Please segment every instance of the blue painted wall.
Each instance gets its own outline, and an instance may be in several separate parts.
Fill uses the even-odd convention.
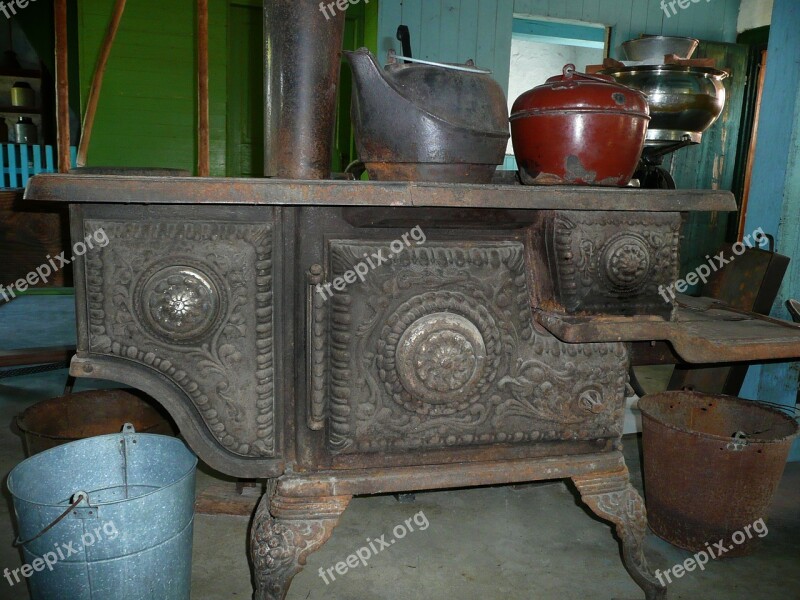
[[[643,33],[691,36],[710,41],[735,42],[740,0],[714,0],[696,3],[668,18],[657,0],[380,0],[379,45],[382,61],[390,48],[400,49],[400,43],[394,38],[399,24],[408,25],[411,31],[412,49],[417,57],[448,62],[462,62],[473,57],[479,66],[492,69],[497,80],[507,89],[509,72],[512,24],[514,15],[546,17],[600,23],[612,27],[611,56],[619,56],[618,44]]]
[[[749,231],[759,227],[776,236],[777,252],[793,257],[773,312],[774,316],[790,319],[784,305],[787,298],[800,298],[800,34],[800,4],[795,0],[775,0],[768,52],[768,61],[750,198],[745,229]],[[742,395],[794,407],[796,400],[798,377],[797,363],[751,368]],[[800,461],[800,444],[795,444],[792,458]]]

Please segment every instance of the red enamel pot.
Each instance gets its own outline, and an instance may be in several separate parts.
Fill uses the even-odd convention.
[[[644,146],[647,129],[650,118],[647,96],[641,92],[617,83],[609,76],[577,73],[574,64],[564,66],[563,75],[550,78],[546,83],[521,95],[514,104],[511,117],[512,140],[522,182],[528,185],[551,185],[556,184],[614,186],[627,186],[634,174]]]

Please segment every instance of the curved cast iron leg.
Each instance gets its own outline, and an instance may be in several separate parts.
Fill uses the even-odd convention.
[[[284,600],[294,576],[304,568],[308,556],[320,548],[330,537],[351,498],[347,496],[304,498],[291,498],[265,494],[261,500],[252,525],[250,540],[251,553],[255,574],[256,588],[253,600]]]
[[[598,473],[572,478],[583,499],[596,515],[615,524],[617,533],[621,542],[624,564],[633,579],[644,591],[647,600],[666,600],[666,586],[657,581],[647,564],[643,549],[643,543],[647,527],[646,511],[643,499],[630,483],[627,468],[619,471],[608,473]]]

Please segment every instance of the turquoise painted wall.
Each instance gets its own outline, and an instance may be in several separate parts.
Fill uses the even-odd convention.
[[[795,0],[775,0],[768,52],[769,53],[751,190],[745,230],[751,231],[758,227],[775,236],[777,252],[793,257],[773,311],[774,316],[790,319],[784,305],[787,298],[800,298],[800,70],[797,62],[800,55],[800,4]],[[742,395],[794,407],[798,388],[798,364],[794,363],[751,368]],[[800,442],[794,448],[792,459],[800,461]]]
[[[492,69],[497,80],[507,89],[509,73],[512,21],[515,14],[601,23],[612,27],[611,56],[619,56],[618,45],[642,33],[691,36],[710,41],[735,42],[740,0],[716,0],[694,4],[668,18],[656,0],[380,0],[379,45],[382,61],[390,48],[400,49],[400,43],[394,38],[399,24],[408,25],[411,31],[412,47],[416,57],[447,62],[462,62],[472,57],[479,66]]]

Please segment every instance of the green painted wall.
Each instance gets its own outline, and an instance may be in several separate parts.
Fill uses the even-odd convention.
[[[197,111],[195,70],[196,0],[138,0],[128,3],[108,65],[88,158],[90,166],[143,166],[181,168],[195,172]],[[211,158],[211,171],[213,176],[225,176],[227,147],[227,86],[229,80],[246,75],[240,70],[248,68],[235,63],[228,65],[229,45],[237,42],[228,35],[231,6],[261,6],[261,0],[209,0],[209,23]],[[81,106],[83,111],[97,56],[114,0],[80,0],[78,13]],[[364,29],[364,43],[374,48],[377,35],[377,6],[375,2],[367,6]]]
[[[139,0],[128,3],[108,65],[88,157],[90,166],[136,166],[181,168],[196,172],[196,138],[197,116],[196,87],[196,2],[192,0]],[[226,151],[228,24],[230,5],[261,5],[258,0],[209,0],[209,61],[211,160],[211,175],[224,176],[226,168]],[[114,0],[83,0],[79,4],[79,33],[81,106],[83,112],[96,59]],[[236,77],[236,66],[232,64],[230,76]]]
[[[195,56],[194,40],[195,24],[193,0],[174,0],[167,2],[152,0],[139,0],[128,3],[107,68],[88,157],[91,166],[114,166],[173,167],[193,170],[196,159],[195,125],[196,121],[195,82],[194,78]],[[86,98],[100,47],[114,0],[85,0],[79,3],[79,31],[81,110],[85,110]]]

